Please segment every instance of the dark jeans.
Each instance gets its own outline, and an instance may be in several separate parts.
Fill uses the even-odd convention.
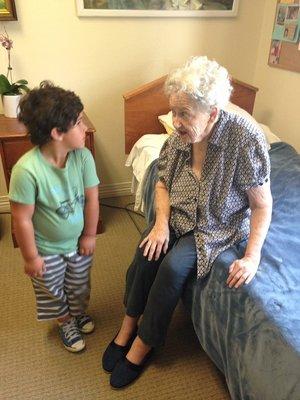
[[[143,249],[137,249],[134,259],[127,272],[126,281],[126,288],[124,300],[127,315],[133,317],[143,316],[138,328],[138,336],[149,346],[156,347],[163,344],[172,315],[182,293],[186,281],[189,275],[196,270],[197,258],[194,236],[192,232],[186,234],[176,240],[175,233],[171,231],[168,251],[166,255],[162,253],[158,260],[149,261],[143,255]],[[148,234],[152,227],[150,227],[142,234],[142,239]]]

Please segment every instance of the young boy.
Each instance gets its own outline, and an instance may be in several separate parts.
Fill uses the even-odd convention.
[[[98,179],[93,158],[90,152],[85,146],[85,133],[87,128],[82,119],[83,105],[77,95],[44,81],[40,87],[31,91],[21,100],[18,118],[28,129],[32,143],[36,146],[19,159],[12,171],[9,194],[15,234],[24,260],[26,274],[31,277],[36,297],[38,320],[57,319],[62,340],[67,350],[74,352],[80,351],[86,346],[81,333],[91,333],[94,328],[94,321],[85,313],[89,301],[90,291],[90,270],[95,244],[95,238],[99,212],[98,193]]]

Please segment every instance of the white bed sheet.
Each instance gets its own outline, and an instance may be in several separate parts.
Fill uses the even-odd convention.
[[[144,205],[142,199],[142,192],[143,182],[147,169],[152,162],[153,161],[158,158],[159,154],[164,142],[166,141],[169,136],[168,134],[145,134],[136,142],[131,151],[125,163],[125,166],[132,167],[133,174],[131,186],[131,192],[135,194],[135,204],[134,209],[137,211],[144,211]]]

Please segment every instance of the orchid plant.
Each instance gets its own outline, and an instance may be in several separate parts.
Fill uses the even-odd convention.
[[[24,79],[19,80],[13,83],[12,69],[11,64],[11,50],[13,46],[13,41],[9,37],[5,29],[5,34],[0,34],[0,42],[2,46],[6,49],[8,57],[8,65],[6,77],[4,74],[0,74],[0,95],[16,95],[21,94],[24,92],[28,92],[29,88],[27,87],[28,81]]]

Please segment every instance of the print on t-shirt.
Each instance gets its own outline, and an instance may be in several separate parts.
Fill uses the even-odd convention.
[[[82,208],[84,205],[84,195],[79,195],[78,193],[78,189],[75,187],[73,187],[74,196],[74,200],[68,199],[60,202],[60,207],[56,209],[56,213],[62,218],[67,220],[70,214],[74,214],[76,204],[79,204]]]

